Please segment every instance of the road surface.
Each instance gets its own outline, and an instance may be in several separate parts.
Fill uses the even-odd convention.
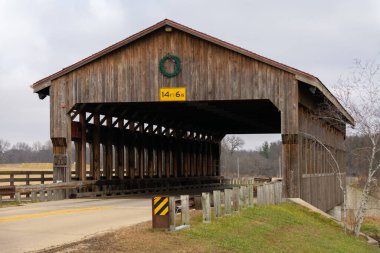
[[[14,207],[0,208],[0,252],[4,253],[13,252],[11,253],[35,251],[81,240],[83,238],[88,237],[115,229],[151,220],[151,200],[147,198],[140,198],[126,199],[114,198],[98,199],[73,199],[29,204],[22,206]]]

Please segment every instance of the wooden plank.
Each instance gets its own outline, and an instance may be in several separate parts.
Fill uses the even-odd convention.
[[[80,152],[81,164],[81,169],[79,177],[79,179],[83,181],[86,180],[86,120],[85,122],[86,117],[85,112],[81,112],[80,115],[81,133],[81,142],[80,140],[81,146]]]
[[[94,175],[93,173],[94,180],[99,180],[100,178],[100,115],[98,114],[94,114],[94,125],[93,144],[92,146],[93,150],[93,161]]]

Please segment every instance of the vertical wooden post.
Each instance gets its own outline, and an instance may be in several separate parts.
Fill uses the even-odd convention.
[[[221,192],[218,190],[214,191],[213,192],[214,205],[215,213],[215,217],[221,217]]]
[[[249,185],[248,188],[248,199],[249,197],[248,203],[249,207],[253,207],[254,203],[253,204],[254,197],[254,193],[253,189],[254,191],[253,185]]]
[[[172,157],[173,175],[176,179],[178,176],[178,141],[176,137],[175,138],[172,142],[173,144],[171,145],[172,149],[171,147]],[[175,137],[177,134],[177,132],[175,129],[176,133],[175,131]]]
[[[208,149],[208,166],[207,173],[208,171],[207,175],[210,176],[212,175],[213,160],[212,149],[212,143],[210,141],[207,143]]]
[[[93,147],[93,143],[89,143],[89,161],[90,169],[89,173],[90,177],[94,178],[94,158]]]
[[[157,149],[156,147],[157,164],[156,167],[157,165],[157,172],[158,178],[161,178],[162,176],[162,145],[161,143],[157,143],[156,145]]]
[[[41,202],[45,201],[45,192],[42,188],[40,191],[40,195],[39,198],[40,196],[40,200]]]
[[[181,216],[182,224],[180,225],[189,225],[190,223],[189,205],[189,195],[181,195],[181,212]]]
[[[183,156],[184,162],[184,177],[188,177],[189,175],[189,148],[188,141],[186,140],[183,142],[184,144]]]
[[[176,210],[175,197],[169,197],[169,230],[171,231],[175,231],[176,225]]]
[[[208,193],[202,193],[202,209],[203,219],[203,223],[210,223],[211,221],[211,215],[210,198],[210,193],[206,192]]]
[[[245,208],[245,200],[244,187],[246,186],[240,186],[239,191],[239,204],[241,208]]]
[[[231,213],[231,196],[232,190],[230,189],[225,189],[224,192],[225,202],[224,200],[225,215],[230,215]]]
[[[129,151],[128,157],[129,161],[130,177],[131,178],[133,179],[135,176],[136,165],[135,154],[135,148],[134,135],[133,130],[134,132],[134,123],[131,121],[129,121],[129,129],[131,132],[131,133],[128,137],[128,153]]]
[[[199,139],[199,134],[197,134],[197,139],[198,137],[197,144],[198,147],[197,152],[197,176],[202,176],[202,143]]]
[[[201,144],[202,148],[202,176],[207,176],[207,144],[205,140],[202,140]]]
[[[99,180],[100,178],[100,115],[98,114],[94,114],[94,127],[93,146],[92,144],[93,150],[93,165],[94,175],[93,173],[94,180]]]
[[[166,139],[165,152],[165,173],[167,178],[169,178],[171,176],[170,173],[170,148],[171,146],[168,139]]]
[[[81,165],[80,180],[85,181],[86,179],[86,114],[85,112],[81,112],[80,115],[81,134]]]
[[[240,210],[240,201],[239,194],[240,192],[239,187],[233,187],[233,210],[237,212]]]
[[[116,168],[118,172],[117,174],[120,180],[124,178],[124,164],[124,141],[123,134],[124,124],[124,120],[121,118],[118,119],[119,136],[118,140],[117,157],[117,168]]]
[[[140,135],[139,152],[139,175],[142,180],[144,178],[145,164],[145,136],[142,134],[144,130],[144,124],[142,123],[141,127],[140,125],[140,130],[141,134]]]
[[[285,183],[285,197],[300,198],[300,173],[298,163],[299,154],[298,135],[296,134],[282,134],[282,162],[283,172]]]
[[[36,191],[32,191],[31,194],[31,201],[33,202],[37,202],[37,196]]]
[[[21,203],[21,194],[19,193],[15,193],[15,200],[17,203]]]
[[[74,142],[75,152],[75,175],[79,180],[81,177],[81,164],[82,160],[81,155],[81,141],[76,141]]]
[[[107,115],[106,118],[107,131],[106,150],[106,154],[105,158],[106,164],[105,170],[106,179],[108,180],[112,180],[113,168],[113,160],[112,139],[113,141],[112,134],[112,117]]]

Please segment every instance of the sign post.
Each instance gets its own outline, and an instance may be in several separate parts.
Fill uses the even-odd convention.
[[[155,228],[164,228],[169,229],[169,197],[165,196],[157,196],[152,198],[152,227]]]

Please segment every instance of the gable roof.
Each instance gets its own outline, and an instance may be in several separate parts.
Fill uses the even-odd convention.
[[[310,74],[286,65],[262,56],[229,43],[206,34],[190,28],[168,19],[162,21],[135,34],[104,49],[67,67],[57,72],[38,81],[31,86],[34,92],[38,92],[50,86],[52,80],[56,79],[99,58],[134,41],[154,31],[166,26],[170,26],[174,28],[223,47],[241,54],[285,71],[294,74],[296,79],[313,86],[319,89],[338,109],[346,118],[349,123],[353,125],[355,120],[352,117],[326,87],[318,78]]]

